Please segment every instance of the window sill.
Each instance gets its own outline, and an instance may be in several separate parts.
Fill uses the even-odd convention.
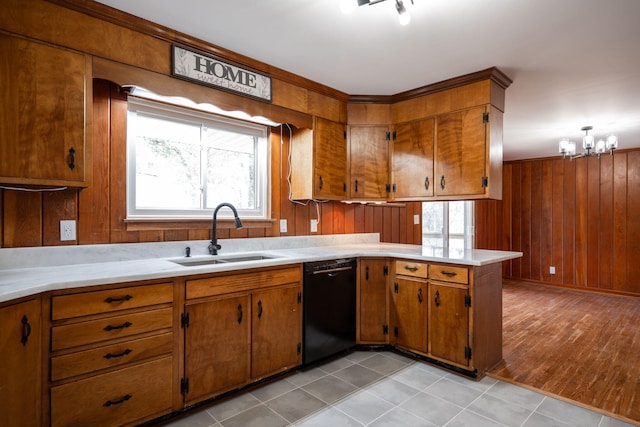
[[[173,230],[180,229],[212,229],[212,219],[203,218],[201,219],[193,219],[189,218],[181,219],[172,218],[168,219],[162,219],[143,218],[139,219],[124,219],[127,231]],[[274,219],[255,219],[247,218],[242,220],[243,228],[272,228],[275,221]],[[219,218],[217,221],[217,228],[222,229],[232,229],[236,227],[232,218]]]

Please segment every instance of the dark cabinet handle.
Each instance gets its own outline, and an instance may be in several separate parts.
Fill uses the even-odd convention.
[[[319,176],[319,189],[322,190],[323,188],[323,180],[322,176]]]
[[[68,166],[72,171],[75,167],[75,149],[72,147],[71,147],[68,152],[69,152]]]
[[[125,295],[121,297],[109,297],[104,300],[104,302],[108,303],[123,302],[131,300],[133,297],[130,295]]]
[[[418,270],[418,267],[414,266],[410,267],[411,266],[405,266],[404,268],[409,271],[414,272]]]
[[[28,340],[28,339],[31,334],[32,330],[31,326],[26,315],[23,315],[23,317],[21,321],[22,325],[21,342],[25,347]]]
[[[118,358],[122,357],[131,353],[132,351],[131,349],[127,349],[122,352],[116,354],[108,353],[103,356],[105,359]]]
[[[105,327],[104,328],[105,331],[109,331],[123,329],[130,327],[132,324],[132,323],[127,321],[121,325],[116,326],[108,325]]]
[[[241,304],[239,304],[238,307],[238,317],[237,321],[239,325],[240,324],[242,323],[243,315],[243,309]]]
[[[440,306],[440,294],[437,290],[434,296],[434,302],[436,306],[436,307]]]
[[[441,271],[441,274],[445,275],[449,277],[453,277],[457,275],[457,273],[452,271],[443,271],[445,270]]]
[[[426,190],[428,191],[429,189],[429,178],[428,175],[425,179],[424,184]]]
[[[369,268],[370,267],[366,266],[365,271],[365,280],[369,281]]]
[[[418,300],[420,304],[423,302],[423,293],[422,288],[419,288],[418,291]]]
[[[355,191],[357,194],[358,190],[358,180],[355,180]]]
[[[445,178],[443,174],[441,177],[440,183],[441,189],[445,190]]]
[[[257,304],[258,306],[258,312],[257,317],[260,319],[262,317],[263,311],[263,306],[261,300],[259,300]]]
[[[103,406],[108,407],[112,406],[113,405],[117,405],[129,400],[132,398],[132,395],[128,394],[124,396],[121,399],[113,401],[111,400],[105,402]]]

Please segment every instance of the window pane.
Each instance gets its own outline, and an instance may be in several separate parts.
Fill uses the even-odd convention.
[[[448,202],[449,208],[449,234],[451,235],[455,234],[460,235],[464,235],[465,215],[465,201],[452,201]]]
[[[436,234],[442,234],[444,225],[443,218],[443,202],[423,202],[423,233]]]
[[[138,117],[135,153],[136,165],[136,179],[135,204],[138,209],[153,208],[180,210],[198,208],[200,204],[199,149],[198,144],[200,129],[196,126],[180,123],[168,122],[150,117]]]
[[[257,138],[252,136],[239,134],[213,129],[204,129],[203,138],[207,152],[206,159],[206,192],[205,197],[206,203],[205,208],[214,209],[219,203],[229,202],[239,209],[256,209],[256,158]]]

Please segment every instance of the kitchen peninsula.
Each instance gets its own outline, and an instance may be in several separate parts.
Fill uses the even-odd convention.
[[[518,252],[471,250],[457,253],[414,245],[380,243],[378,234],[366,234],[244,239],[224,239],[222,252],[216,258],[206,254],[207,241],[200,241],[35,248],[0,249],[0,309],[3,325],[15,324],[16,341],[2,337],[20,358],[8,361],[17,365],[9,370],[20,374],[23,361],[30,360],[33,381],[26,385],[34,396],[19,394],[33,410],[42,408],[43,423],[58,426],[109,418],[120,425],[136,424],[182,410],[193,405],[300,366],[302,319],[302,264],[308,262],[339,258],[358,258],[358,299],[360,303],[382,288],[382,305],[357,305],[358,345],[384,345],[473,377],[482,377],[485,371],[501,361],[501,262],[521,256]],[[441,328],[454,328],[464,341],[460,357],[440,345]],[[389,331],[379,339],[366,338],[367,320],[374,313],[386,321],[374,328]],[[462,302],[439,314],[447,306],[449,295],[460,295]],[[402,292],[410,286],[417,287],[417,294],[406,299]],[[419,324],[417,328],[404,323],[407,312]],[[414,345],[409,336],[418,335],[426,345]],[[373,262],[384,268],[385,275],[376,275]],[[187,245],[192,256],[185,257]],[[31,348],[31,359],[24,355]]]

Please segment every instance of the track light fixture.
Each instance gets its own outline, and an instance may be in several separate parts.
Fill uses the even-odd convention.
[[[365,5],[372,5],[386,1],[387,0],[343,0],[341,4],[341,9],[343,13],[349,13],[356,9],[357,7]],[[402,25],[406,25],[410,23],[411,17],[406,8],[402,0],[395,0],[395,8],[399,16],[399,23]],[[410,0],[412,5],[414,4],[413,0]]]
[[[565,138],[559,142],[559,151],[563,158],[569,157],[572,160],[576,158],[593,156],[595,154],[599,159],[600,155],[608,151],[613,155],[614,151],[618,146],[618,140],[616,135],[608,135],[606,139],[601,138],[596,142],[594,135],[589,135],[589,131],[594,128],[591,126],[585,126],[580,129],[585,132],[585,136],[583,138],[583,146],[584,152],[576,155],[576,143]]]

